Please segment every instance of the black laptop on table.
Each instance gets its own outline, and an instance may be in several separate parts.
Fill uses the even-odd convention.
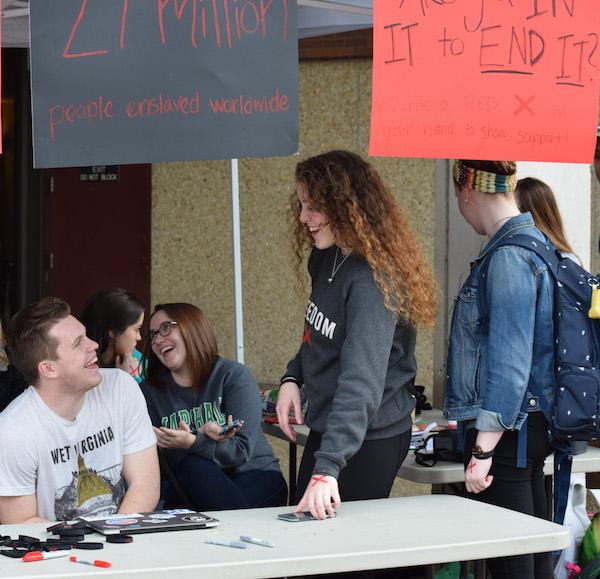
[[[187,509],[169,509],[160,511],[124,514],[118,513],[108,516],[85,516],[79,517],[91,528],[104,535],[119,534],[136,534],[167,531],[175,531],[210,528],[219,525],[219,520],[208,515]]]

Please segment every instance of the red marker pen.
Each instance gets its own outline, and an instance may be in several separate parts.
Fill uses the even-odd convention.
[[[33,562],[56,558],[65,557],[70,555],[70,550],[58,550],[56,551],[47,552],[37,551],[32,551],[25,554],[22,558],[22,562]]]
[[[72,562],[80,563],[89,565],[94,566],[106,568],[111,567],[112,563],[100,560],[90,560],[82,559],[78,557],[74,556],[70,556],[69,559]]]

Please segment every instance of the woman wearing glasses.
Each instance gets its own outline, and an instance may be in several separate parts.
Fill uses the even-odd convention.
[[[100,290],[90,298],[84,308],[79,318],[86,328],[87,336],[99,344],[98,353],[98,361],[100,366],[110,368],[114,367],[122,369],[134,377],[138,383],[142,380],[141,361],[142,355],[135,347],[141,339],[140,331],[144,321],[145,305],[133,294],[125,289],[117,288]]]
[[[149,338],[146,351],[147,365],[146,377],[141,387],[146,399],[159,446],[164,452],[178,482],[197,510],[220,510],[285,505],[287,488],[276,459],[261,430],[261,406],[257,382],[243,365],[220,357],[212,327],[200,309],[186,302],[156,305],[149,323]],[[165,507],[176,507],[178,500],[172,488],[165,491]],[[224,433],[222,428],[234,420],[239,420],[239,425]]]

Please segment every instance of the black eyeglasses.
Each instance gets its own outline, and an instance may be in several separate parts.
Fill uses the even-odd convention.
[[[159,325],[158,330],[149,330],[148,335],[149,340],[151,344],[154,342],[155,337],[159,334],[163,337],[165,337],[171,334],[173,328],[179,324],[174,321],[166,321]]]

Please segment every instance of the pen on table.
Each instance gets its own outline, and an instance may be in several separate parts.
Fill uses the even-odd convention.
[[[56,558],[65,557],[70,555],[70,550],[58,550],[56,551],[43,552],[41,551],[32,551],[25,554],[22,558],[22,562],[33,562]]]
[[[229,541],[217,539],[207,539],[204,543],[223,546],[236,548],[241,549],[246,549],[247,545],[241,542],[237,541]]]
[[[84,559],[74,556],[70,556],[69,559],[72,562],[74,562],[88,565],[106,568],[110,567],[112,565],[110,562],[99,560],[90,560]]]
[[[240,540],[246,542],[272,548],[276,546],[271,542],[267,540],[251,536],[242,535],[241,537],[240,535]]]

